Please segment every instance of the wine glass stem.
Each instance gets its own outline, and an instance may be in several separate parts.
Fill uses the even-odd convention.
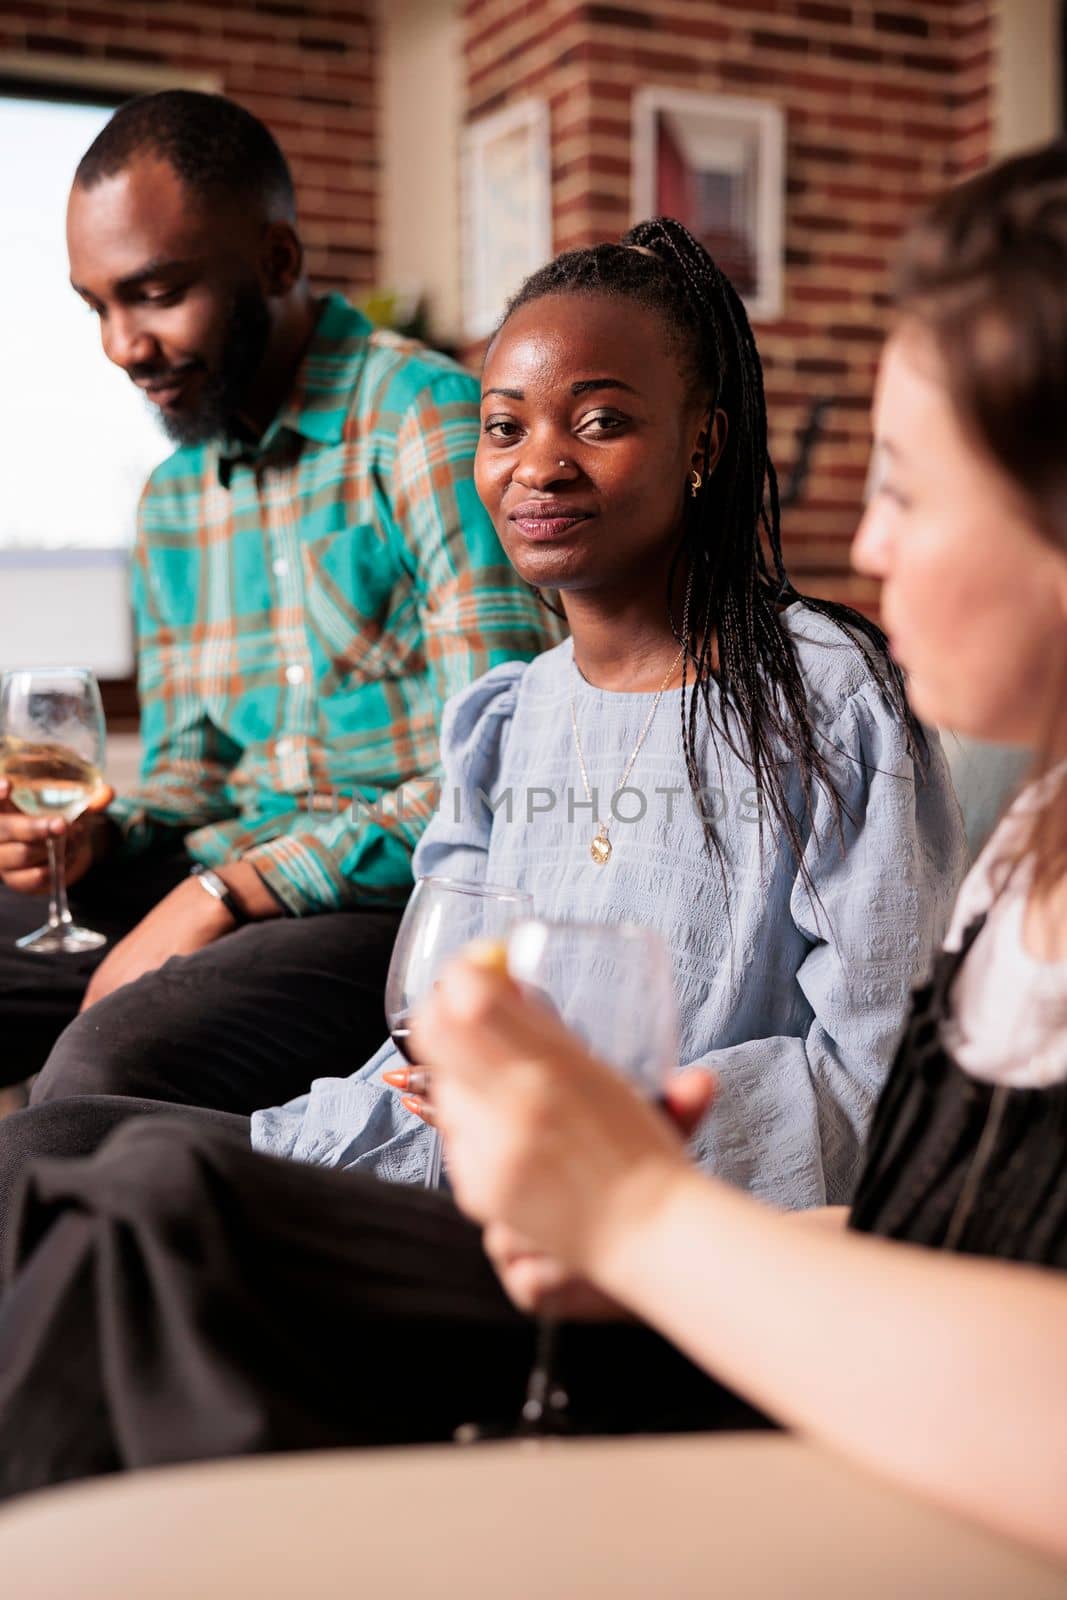
[[[53,836],[49,836],[47,842],[51,881],[50,901],[48,923],[51,928],[70,926],[72,921],[67,898],[65,875],[65,836],[58,841]]]
[[[424,1181],[424,1186],[429,1189],[435,1189],[440,1188],[442,1160],[442,1141],[438,1129],[432,1129],[430,1148],[427,1158]]]
[[[521,1415],[520,1432],[539,1434],[552,1431],[553,1421],[557,1426],[562,1421],[568,1402],[566,1394],[559,1388],[555,1378],[555,1363],[559,1325],[553,1317],[540,1317],[539,1321],[534,1363],[530,1373]]]

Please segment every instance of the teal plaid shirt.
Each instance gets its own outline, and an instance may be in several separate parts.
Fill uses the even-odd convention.
[[[128,853],[148,849],[168,830],[182,830],[190,856],[208,865],[249,859],[287,909],[297,915],[402,900],[411,884],[410,854],[435,805],[440,716],[445,700],[496,664],[537,654],[557,638],[546,615],[509,565],[475,493],[471,466],[479,429],[477,382],[448,359],[387,333],[377,332],[340,297],[329,296],[289,400],[255,448],[216,444],[180,449],[154,472],[142,497],[133,572],[144,755],[139,787],[110,806]]]

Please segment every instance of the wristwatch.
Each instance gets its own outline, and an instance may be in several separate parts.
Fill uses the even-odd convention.
[[[222,903],[234,920],[235,927],[239,927],[252,921],[239,905],[236,897],[220,876],[216,872],[202,864],[197,864],[192,867],[190,876],[196,880],[205,892],[217,901]]]

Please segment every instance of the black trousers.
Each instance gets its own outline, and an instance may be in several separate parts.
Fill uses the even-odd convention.
[[[400,912],[355,910],[304,918],[281,918],[241,928],[190,956],[175,958],[78,1015],[77,1010],[90,976],[101,957],[44,957],[13,950],[13,938],[44,920],[40,903],[0,890],[0,1036],[4,1041],[0,1082],[15,1082],[40,1069],[32,1094],[34,1104],[75,1095],[127,1095],[247,1114],[301,1093],[316,1075],[347,1075],[371,1055],[386,1035],[382,1003],[385,976]],[[90,875],[77,914],[101,930],[120,937],[189,870],[183,853],[139,864],[140,877],[125,870]]]
[[[31,1163],[41,1158],[83,1158],[92,1155],[118,1127],[136,1117],[167,1115],[193,1125],[226,1129],[247,1144],[250,1138],[250,1120],[247,1116],[209,1108],[176,1105],[170,1102],[132,1096],[94,1095],[54,1099],[0,1118],[0,1293],[3,1289],[5,1265],[15,1260],[14,1230],[18,1209],[18,1196]]]
[[[518,1413],[534,1348],[534,1329],[507,1301],[481,1248],[479,1233],[443,1194],[256,1155],[240,1131],[176,1113],[129,1119],[88,1159],[36,1160],[26,1170],[6,1248],[6,1284],[0,1296],[0,1493],[9,1495],[74,1477],[162,1463],[302,1448],[446,1440],[466,1420],[511,1423]],[[636,1325],[569,1325],[562,1330],[558,1374],[570,1393],[577,1430],[610,1433],[770,1426],[766,1418],[723,1389],[653,1333]]]
[[[181,847],[133,862],[116,862],[92,871],[69,892],[73,918],[108,936],[108,946],[78,955],[43,956],[15,949],[15,940],[43,925],[48,913],[48,898],[15,893],[0,885],[0,1086],[19,1082],[39,1070],[60,1033],[76,1016],[89,979],[114,942],[122,937],[189,872],[191,862]]]

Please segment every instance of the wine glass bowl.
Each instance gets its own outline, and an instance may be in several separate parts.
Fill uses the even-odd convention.
[[[670,959],[664,940],[652,930],[626,921],[615,924],[528,919],[516,925],[507,938],[507,965],[510,976],[552,1007],[563,1023],[588,1047],[649,1098],[660,1098],[666,1077],[678,1066],[678,1031]]]
[[[404,1058],[411,1062],[409,1039],[411,1014],[421,999],[433,988],[442,967],[467,944],[476,939],[503,940],[516,922],[532,913],[532,897],[523,891],[505,886],[432,875],[418,880],[407,906],[393,948],[385,989],[385,1017],[393,1041]],[[426,1187],[437,1187],[440,1180],[441,1146],[439,1135],[434,1131],[425,1179]]]
[[[0,777],[8,783],[11,803],[24,814],[44,819],[61,818],[72,823],[87,809],[102,783],[106,728],[99,688],[91,672],[78,668],[8,670],[0,676]],[[64,869],[65,839],[47,838],[51,883],[49,919],[42,927],[16,941],[17,947],[37,954],[80,953],[98,948],[106,942],[105,935],[75,925],[67,903]]]

